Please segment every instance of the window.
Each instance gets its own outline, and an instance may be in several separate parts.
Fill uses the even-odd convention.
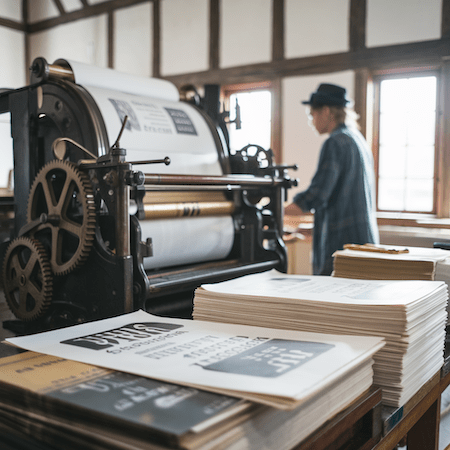
[[[267,149],[271,148],[271,93],[267,90],[257,90],[246,92],[238,92],[230,95],[230,120],[235,120],[236,109],[235,106],[239,105],[240,112],[241,128],[238,130],[236,126],[229,127],[230,145],[231,150],[238,150],[249,144],[255,144]]]
[[[279,117],[279,113],[277,113],[276,89],[269,82],[265,83],[257,83],[228,86],[223,88],[223,93],[224,106],[230,113],[229,121],[233,122],[236,118],[236,105],[238,105],[240,112],[241,128],[237,129],[234,122],[228,128],[230,139],[230,151],[233,152],[242,148],[249,144],[258,145],[266,149],[272,149],[276,160],[280,162],[280,137],[276,130],[273,117]]]
[[[436,73],[420,73],[382,76],[375,80],[378,109],[376,116],[378,132],[374,141],[377,172],[377,202],[379,211],[387,211],[436,214],[436,159],[437,151],[436,134],[437,100],[438,78]]]
[[[13,144],[11,134],[10,113],[0,114],[0,138],[2,159],[2,163],[0,166],[0,189],[2,189],[1,194],[6,190],[7,192],[12,186],[13,155]]]

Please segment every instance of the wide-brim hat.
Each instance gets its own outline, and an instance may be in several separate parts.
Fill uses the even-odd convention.
[[[314,106],[346,106],[350,103],[352,103],[351,99],[347,95],[346,89],[337,85],[324,83],[320,84],[316,91],[311,94],[310,99],[306,101],[302,101],[302,104]]]

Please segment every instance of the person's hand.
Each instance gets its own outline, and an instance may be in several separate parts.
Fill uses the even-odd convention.
[[[296,203],[292,203],[285,207],[284,211],[285,215],[302,215],[303,213],[300,207],[295,204]]]

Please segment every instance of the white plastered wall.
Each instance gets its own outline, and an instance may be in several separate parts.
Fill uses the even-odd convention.
[[[220,12],[220,28],[221,32],[220,41],[220,66],[223,67],[239,66],[264,62],[270,62],[271,56],[272,0],[222,0]]]
[[[285,44],[285,48],[286,58],[292,58],[344,52],[349,50],[348,25],[350,0],[285,0],[285,27],[286,31]]]
[[[145,3],[128,8],[118,10],[114,15],[116,33],[114,39],[114,68],[119,71],[136,75],[147,77],[152,76],[152,39],[153,5],[149,3]]]
[[[209,4],[208,0],[162,0],[161,5],[161,75],[166,76],[176,74],[203,71],[208,69],[209,51]]]
[[[441,18],[442,0],[368,0],[367,7],[367,30],[366,43],[368,47],[380,46],[438,39],[441,37]]]
[[[50,64],[60,58],[73,60],[102,67],[107,67],[107,15],[103,15],[58,26],[49,30],[33,34],[32,39],[30,39],[30,54],[32,60],[37,57],[44,57]]]
[[[1,63],[0,76],[0,89],[4,89],[19,88],[25,84],[25,75],[26,71],[24,54],[25,44],[25,36],[23,32],[4,27],[0,27],[0,59]],[[1,159],[0,170],[0,188],[4,188],[8,186],[8,178],[9,172],[13,167],[12,142],[10,130],[10,114],[0,114],[0,155]],[[21,12],[19,2],[13,2],[10,0],[0,0],[0,9],[2,17],[16,21],[21,21]]]

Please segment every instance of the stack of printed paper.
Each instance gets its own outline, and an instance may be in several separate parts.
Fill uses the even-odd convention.
[[[434,280],[436,268],[439,263],[450,257],[450,251],[436,248],[408,247],[403,247],[383,245],[374,245],[370,244],[360,245],[349,244],[344,246],[344,249],[336,251],[333,255],[333,276],[361,279],[393,279],[416,280]]]
[[[358,280],[332,277],[287,275],[274,271],[270,271],[220,283],[205,285],[196,290],[194,301],[194,319],[271,327],[292,330],[349,335],[382,336],[386,341],[385,347],[375,355],[374,383],[383,388],[383,401],[386,405],[399,406],[404,405],[424,383],[439,371],[443,363],[447,297],[447,284],[435,281],[403,281]]]
[[[226,433],[221,433],[212,440],[221,448],[227,448],[226,442],[239,442],[232,449],[289,449],[369,389],[373,382],[373,357],[384,345],[383,338],[343,336],[283,330],[156,317],[141,311],[117,317],[24,337],[8,338],[9,342],[24,348],[58,357],[48,367],[63,365],[58,358],[63,358],[186,386],[185,390],[178,388],[169,389],[160,401],[163,406],[174,405],[188,395],[193,396],[192,389],[202,389],[267,405],[255,410],[238,411],[228,415],[234,426]],[[71,371],[80,372],[80,367],[68,364],[66,373],[68,386],[77,396],[56,392],[50,384],[51,374],[37,385],[19,381],[5,372],[0,372],[0,415],[6,416],[6,392],[15,392],[15,398],[33,398],[31,410],[38,414],[49,414],[51,420],[61,423],[62,419],[55,411],[64,411],[63,407],[53,407],[56,401],[63,401],[77,411],[73,416],[79,417],[80,405],[86,409],[85,419],[91,419],[91,429],[96,419],[118,424],[114,428],[116,443],[120,441],[120,429],[133,427],[141,430],[133,436],[148,432],[152,435],[165,434],[164,425],[152,426],[144,422],[155,420],[150,408],[146,417],[128,416],[104,407],[112,399],[93,390],[85,400],[81,399],[84,388],[75,383]],[[157,388],[150,388],[144,383],[130,380],[126,395],[119,396],[117,405],[124,408],[131,407],[130,399],[144,399],[159,393]],[[171,438],[177,438],[180,446],[186,448],[204,448],[202,436],[175,436]],[[237,406],[226,396],[216,399],[218,409],[228,403],[234,412]],[[97,382],[98,387],[111,385],[101,377]],[[192,424],[194,416],[187,419]]]

